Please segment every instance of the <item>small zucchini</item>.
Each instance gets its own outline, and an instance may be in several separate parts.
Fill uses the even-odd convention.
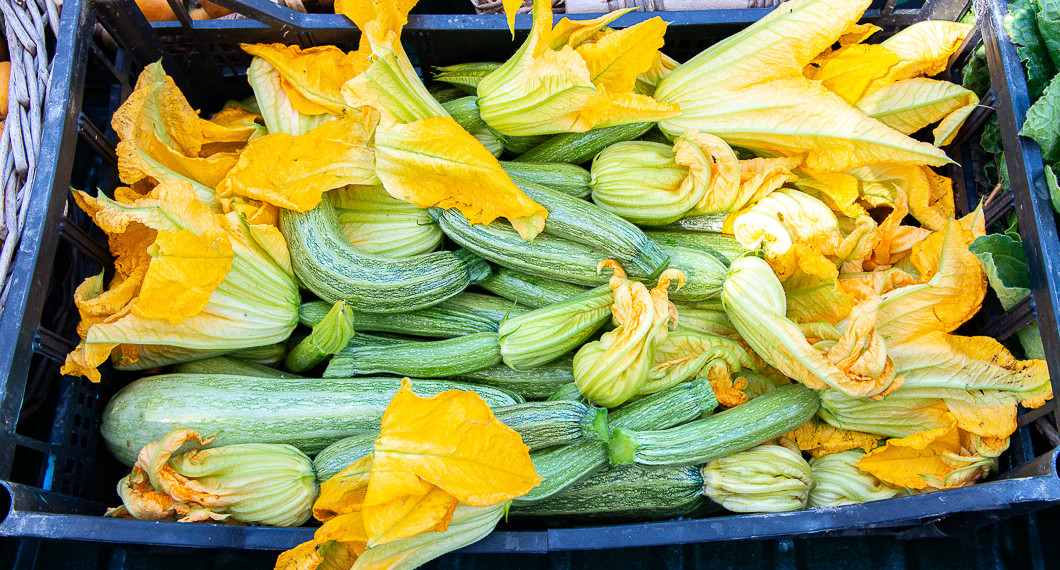
[[[580,133],[567,133],[556,135],[514,159],[519,162],[560,162],[574,164],[582,164],[589,161],[602,150],[615,143],[635,139],[645,134],[653,127],[655,123],[634,123],[596,129]]]
[[[494,268],[490,276],[477,285],[495,294],[532,309],[537,309],[558,303],[585,292],[587,288],[555,280],[542,278],[504,267],[500,266]]]
[[[818,392],[799,384],[793,384],[781,387],[738,406],[704,419],[691,422],[669,429],[646,431],[624,428],[616,429],[608,448],[611,464],[616,465],[635,463],[642,465],[687,465],[702,464],[712,460],[746,450],[790,431],[809,420],[817,411],[820,405]],[[618,425],[617,417],[613,424]]]
[[[553,395],[558,387],[574,382],[572,370],[572,357],[569,356],[526,371],[516,371],[506,365],[501,364],[475,371],[454,375],[454,379],[507,389],[528,399],[546,399]],[[581,399],[575,387],[575,399]]]
[[[540,184],[582,200],[590,195],[590,172],[585,169],[575,165],[562,163],[537,163],[500,161],[501,166],[510,176],[517,177],[528,182]]]
[[[497,333],[484,332],[438,341],[413,341],[387,346],[363,346],[347,347],[333,357],[323,375],[326,378],[338,378],[383,373],[424,378],[441,378],[454,376],[487,368],[502,362]]]
[[[264,378],[302,378],[302,376],[293,373],[281,371],[264,365],[245,361],[227,356],[216,356],[198,360],[176,364],[172,369],[173,373],[188,374],[218,374],[239,375]]]

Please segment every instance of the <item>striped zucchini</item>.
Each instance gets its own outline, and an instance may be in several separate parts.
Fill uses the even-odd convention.
[[[630,465],[610,468],[597,472],[573,484],[559,493],[545,500],[529,504],[514,504],[512,514],[520,516],[566,516],[590,519],[619,519],[624,518],[647,519],[662,519],[688,515],[700,509],[706,502],[702,494],[703,480],[698,467],[690,466],[651,468]]]
[[[535,277],[588,286],[599,286],[607,283],[610,277],[596,272],[599,262],[610,257],[609,254],[569,240],[541,233],[532,242],[524,240],[507,222],[496,221],[487,225],[478,224],[472,225],[456,209],[446,210],[431,208],[430,213],[435,216],[444,232],[456,243],[484,258],[497,264]],[[623,263],[630,277],[644,279],[651,275],[635,266],[628,267]]]
[[[663,270],[669,255],[633,224],[587,201],[578,199],[543,185],[527,181],[518,177],[512,177],[512,181],[530,198],[547,209],[549,213],[545,226],[545,233],[585,245],[623,263],[627,271],[634,267],[652,277]]]
[[[503,318],[527,313],[528,309],[503,298],[476,293],[465,292],[433,306],[404,313],[382,314],[355,312],[355,326],[358,331],[395,333],[434,338],[450,338],[484,332],[495,332]],[[322,301],[313,301],[302,304],[299,313],[300,322],[307,326],[314,326],[323,316],[330,305]]]
[[[438,341],[413,341],[387,346],[367,346],[347,347],[333,357],[323,375],[326,378],[338,378],[383,373],[426,378],[441,378],[484,369],[502,362],[497,333],[485,332]]]
[[[728,266],[717,257],[701,250],[672,246],[663,248],[670,256],[670,267],[681,270],[685,275],[686,279],[685,286],[678,290],[669,292],[669,299],[676,302],[698,301],[720,297],[722,289],[728,270]]]
[[[550,398],[556,391],[558,387],[573,382],[572,366],[572,357],[569,356],[526,371],[516,371],[506,365],[501,364],[475,371],[454,375],[452,378],[475,383],[502,388],[518,394],[527,399],[541,399]],[[580,398],[575,388],[575,399]]]
[[[677,329],[718,335],[735,339],[739,337],[739,333],[735,329],[723,309],[705,309],[693,308],[682,305],[675,305],[678,311],[678,318]]]
[[[446,86],[440,84],[436,84],[427,89],[428,91],[439,103],[444,104],[450,101],[465,97],[468,94],[463,91],[454,87]]]
[[[555,304],[585,292],[586,288],[575,285],[549,279],[541,278],[504,267],[499,266],[494,268],[490,276],[478,284],[482,288],[524,306],[536,309]]]
[[[523,154],[552,138],[552,135],[527,135],[523,136],[515,135],[504,135],[495,131],[493,132],[501,141],[505,151],[516,156]]]
[[[603,285],[556,304],[541,308],[503,321],[498,330],[500,349],[505,364],[516,370],[525,370],[548,363],[579,347],[610,319],[614,295],[610,287]]]
[[[587,401],[581,394],[579,389],[573,380],[569,383],[558,386],[554,392],[546,398],[549,401],[560,401],[564,400],[581,401]],[[571,358],[571,366],[573,366],[573,358]]]
[[[101,430],[108,448],[122,462],[131,466],[143,445],[160,439],[173,428],[181,426],[193,429],[201,434],[215,436],[212,446],[242,443],[281,443],[291,445],[310,455],[345,437],[360,433],[378,431],[383,412],[400,387],[400,378],[318,379],[284,379],[204,374],[169,374],[142,378],[122,388],[108,403],[103,413]],[[451,381],[413,380],[413,391],[422,396],[434,395],[450,389],[472,390],[492,407],[521,403],[521,397],[501,389]]]
[[[664,231],[672,230],[677,231],[703,232],[709,233],[720,234],[724,233],[725,222],[730,214],[725,213],[686,217],[660,229]]]
[[[716,256],[727,265],[748,251],[732,236],[719,233],[682,231],[645,231],[646,235],[663,247],[678,247],[701,250]]]
[[[259,364],[245,361],[227,356],[216,356],[199,360],[181,363],[176,365],[172,369],[174,373],[185,374],[219,374],[238,375],[265,378],[303,378],[299,375],[282,371]]]
[[[275,367],[282,363],[287,351],[286,347],[284,343],[273,344],[253,347],[249,347],[226,352],[225,356],[238,359],[249,362],[271,367]]]
[[[586,406],[580,402],[530,402],[494,408],[496,418],[520,434],[523,443],[533,450],[581,441],[605,441],[609,434],[606,409]],[[375,434],[359,434],[341,440],[329,446],[319,453],[314,460],[314,466],[319,480],[324,481],[370,452],[375,438]]]
[[[596,129],[580,133],[567,133],[556,135],[514,159],[519,162],[561,162],[573,164],[582,164],[587,162],[606,147],[618,142],[636,139],[650,130],[655,123],[634,123]]]
[[[713,410],[716,405],[709,383],[706,379],[696,379],[634,402],[650,402],[638,404],[625,413],[621,407],[608,415],[611,428],[636,429],[665,429],[694,419]],[[548,498],[607,465],[608,445],[596,442],[583,442],[530,453],[538,474],[544,480],[524,496],[514,499],[513,505],[529,504]],[[611,419],[612,414],[617,414],[615,420]]]
[[[489,265],[466,250],[436,252],[407,258],[394,259],[360,253],[349,242],[339,229],[334,210],[326,194],[316,208],[304,213],[282,209],[280,217],[280,226],[289,248],[294,269],[300,282],[322,299],[331,303],[344,299],[357,311],[379,313],[406,312],[436,304],[461,292],[470,284],[485,278],[489,273]]]
[[[562,163],[537,163],[501,161],[500,165],[510,175],[532,183],[540,184],[559,191],[574,197],[583,199],[590,195],[590,172],[585,169],[575,165]]]
[[[713,416],[669,429],[646,431],[624,428],[616,429],[608,448],[611,464],[618,465],[633,463],[644,465],[686,465],[701,464],[745,450],[789,432],[810,419],[818,410],[821,401],[817,392],[800,384],[792,384],[780,388]]]
[[[436,68],[434,75],[434,80],[452,85],[470,95],[476,95],[478,82],[502,64],[494,62],[472,62]]]
[[[475,102],[476,97],[472,96],[467,96],[449,101],[442,104],[443,107],[462,128],[471,133],[480,128],[485,127],[485,123],[480,117],[478,108]]]

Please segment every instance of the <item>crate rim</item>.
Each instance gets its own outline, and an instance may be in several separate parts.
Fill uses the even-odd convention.
[[[481,541],[462,549],[460,553],[534,553],[764,538],[809,537],[832,533],[925,525],[926,529],[952,515],[978,515],[989,522],[992,513],[1020,505],[1030,510],[1039,505],[1060,502],[1060,476],[1057,471],[1060,446],[996,480],[968,487],[841,507],[811,509],[782,513],[732,515],[712,518],[528,531],[495,531]],[[0,413],[0,426],[12,435],[33,346],[39,343],[35,331],[40,319],[42,299],[51,276],[47,261],[54,257],[58,237],[42,230],[59,226],[66,195],[76,136],[62,136],[76,131],[81,99],[72,95],[82,91],[85,78],[88,41],[77,41],[90,31],[95,5],[115,7],[130,4],[132,0],[68,0],[60,24],[60,48],[73,55],[58,60],[52,75],[46,108],[45,139],[43,145],[57,160],[45,162],[33,186],[38,198],[27,219],[27,232],[32,224],[39,242],[23,241],[15,270],[30,278],[17,297],[21,311],[6,311],[0,322],[0,330],[18,330],[18,339],[0,338]],[[99,517],[104,505],[21,484],[0,480],[0,515],[6,499],[9,505],[0,523],[1,536],[150,545],[281,550],[305,541],[312,536],[313,528],[281,528],[209,524],[183,525]],[[5,437],[0,449],[0,469],[9,469],[14,442]],[[980,15],[985,37],[997,42],[989,15]],[[466,16],[491,22],[485,29],[496,30],[503,21],[499,16]],[[425,27],[435,17],[416,17]],[[216,24],[205,22],[194,26],[207,29]],[[231,4],[256,0],[222,0]],[[1003,46],[994,58],[1006,57]],[[752,20],[733,19],[730,23],[747,23]],[[264,26],[246,21],[239,26]],[[966,508],[955,512],[954,504]],[[530,19],[521,17],[526,28]]]

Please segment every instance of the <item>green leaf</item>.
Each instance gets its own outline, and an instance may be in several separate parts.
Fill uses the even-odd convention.
[[[1060,0],[1036,0],[1038,10],[1036,16],[1038,29],[1050,57],[1055,65],[1060,66]]]
[[[1039,31],[1036,13],[1036,8],[1031,0],[1020,0],[1010,4],[1008,14],[1005,19],[1005,28],[1011,40],[1017,47],[1017,51],[1027,73],[1028,86],[1032,102],[1038,98],[1055,71],[1055,67]]]
[[[962,71],[962,85],[967,89],[972,90],[981,100],[990,88],[990,77],[985,54],[985,46],[980,46],[975,51]]]
[[[980,143],[984,151],[991,154],[999,154],[1003,152],[1001,133],[997,116],[993,115],[985,124],[981,138]]]
[[[1028,325],[1016,333],[1016,335],[1024,350],[1025,359],[1046,359],[1039,326],[1036,322]]]
[[[1060,79],[1059,75],[1052,80],[1040,99],[1031,106],[1027,113],[1026,120],[1019,134],[1034,139],[1040,145],[1043,158],[1048,164],[1060,160],[1060,131],[1057,127],[1060,122]]]
[[[1029,294],[1029,275],[1021,243],[1008,234],[992,234],[979,237],[969,246],[969,250],[979,259],[986,273],[990,285],[998,297],[1004,309],[1009,310]]]
[[[1051,201],[1054,211],[1060,213],[1060,185],[1058,185],[1057,177],[1054,170],[1055,167],[1045,167],[1045,175],[1048,186]]]

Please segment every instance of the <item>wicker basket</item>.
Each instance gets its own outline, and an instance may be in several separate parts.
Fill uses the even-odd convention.
[[[0,253],[0,276],[4,280],[0,293],[0,314],[5,306],[9,290],[8,278],[12,260],[17,249],[27,209],[41,141],[43,112],[46,88],[50,74],[50,58],[46,42],[47,28],[51,28],[53,38],[58,22],[58,0],[0,0],[0,16],[3,20],[11,66],[8,91],[9,97],[6,119],[0,139],[0,186],[3,190],[2,217],[0,221],[0,239],[4,240]]]

